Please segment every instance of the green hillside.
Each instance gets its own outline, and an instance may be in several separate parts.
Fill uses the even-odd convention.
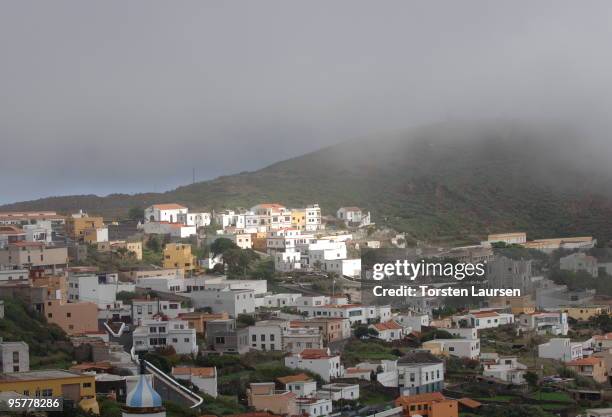
[[[179,202],[194,208],[217,209],[228,207],[248,207],[262,201],[279,201],[291,207],[313,202],[321,204],[325,214],[332,214],[341,205],[358,205],[372,211],[374,221],[409,232],[416,238],[474,240],[489,232],[525,229],[531,238],[563,235],[590,234],[606,239],[612,237],[612,213],[610,175],[601,168],[605,165],[593,163],[592,157],[569,132],[558,129],[538,129],[510,123],[451,123],[435,125],[385,137],[349,141],[302,156],[277,163],[257,171],[222,177],[157,194],[55,197],[5,206],[0,209],[54,209],[65,213],[81,208],[113,217],[124,215],[130,207],[147,205],[157,202]]]
[[[73,359],[72,348],[64,331],[55,324],[51,325],[39,314],[29,310],[22,300],[7,298],[3,300],[5,304],[5,317],[0,320],[0,335],[4,341],[10,342],[15,341],[24,341],[29,345],[30,365],[31,369],[62,368],[69,368]]]

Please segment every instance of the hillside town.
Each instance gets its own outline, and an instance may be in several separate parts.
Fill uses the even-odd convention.
[[[525,416],[612,416],[612,308],[612,255],[592,237],[559,237],[529,240],[524,232],[492,234],[474,245],[447,247],[410,241],[410,237],[376,225],[369,211],[356,207],[341,207],[329,216],[315,203],[292,209],[278,203],[262,203],[247,209],[198,212],[176,203],[163,203],[131,210],[126,218],[111,220],[82,211],[69,214],[50,212],[0,212],[0,401],[19,397],[62,398],[66,408],[78,413],[101,415],[225,415],[251,417],[282,416],[344,416],[411,417],[505,416],[508,409]],[[520,288],[521,297],[483,297],[464,299],[449,297],[406,297],[389,304],[362,300],[370,272],[363,260],[367,253],[386,249],[401,250],[413,258],[486,263],[488,287]]]

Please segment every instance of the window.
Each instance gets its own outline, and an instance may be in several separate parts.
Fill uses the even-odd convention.
[[[71,316],[71,312],[67,312],[66,315],[67,318],[70,318]]]
[[[191,342],[190,341],[190,338],[184,338],[184,342],[187,343]]]
[[[257,341],[257,337],[254,333],[252,336],[252,341],[255,342]]]
[[[45,397],[50,397],[54,394],[53,393],[52,389],[43,389],[42,392],[42,396]]]
[[[89,388],[93,385],[91,383],[87,382],[88,383],[84,383],[82,384],[83,388]]]
[[[177,338],[173,338],[172,341],[174,343],[178,343],[178,339]]]

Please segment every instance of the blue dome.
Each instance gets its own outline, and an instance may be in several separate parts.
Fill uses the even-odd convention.
[[[152,387],[149,381],[144,374],[140,374],[140,377],[138,383],[134,389],[128,393],[126,401],[126,406],[133,408],[153,408],[162,406],[162,400],[160,396]]]

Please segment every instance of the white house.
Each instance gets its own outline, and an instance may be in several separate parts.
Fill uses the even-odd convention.
[[[205,278],[199,282],[203,282],[204,289],[209,290],[252,290],[257,295],[265,295],[267,292],[267,281],[265,280],[232,279],[230,280],[225,277],[203,277]]]
[[[173,347],[177,354],[187,355],[192,354],[197,354],[198,350],[198,346],[196,340],[196,329],[189,329],[189,325],[186,321],[178,320],[172,320],[166,321],[159,319],[143,320],[137,328],[132,332],[134,350],[139,351],[148,351],[157,348]]]
[[[483,376],[496,378],[506,382],[518,385],[526,383],[524,376],[527,371],[527,366],[524,365],[518,362],[517,357],[499,357],[496,363],[485,363],[483,366]]]
[[[520,327],[526,330],[536,331],[538,334],[567,335],[569,328],[567,318],[567,313],[563,312],[535,312],[537,313],[523,314],[519,318]]]
[[[215,398],[218,396],[217,385],[217,372],[215,367],[173,367],[171,373],[175,379],[186,380],[198,387],[200,391]]]
[[[136,286],[131,283],[119,282],[117,274],[103,273],[76,273],[70,272],[68,275],[68,289],[67,293],[69,301],[87,301],[96,303],[100,309],[110,309],[116,301],[116,294],[120,292],[134,292]]]
[[[230,316],[235,318],[240,314],[250,314],[255,312],[255,298],[253,290],[226,290],[213,290],[193,291],[187,294],[191,299],[195,308],[211,307],[213,313],[227,312]]]
[[[254,326],[249,326],[249,339],[250,347],[255,350],[268,351],[283,350],[283,333],[288,329],[288,321],[282,320],[265,320],[263,321],[257,321]]]
[[[336,216],[337,218],[344,221],[347,226],[351,226],[362,227],[367,226],[371,224],[369,212],[365,213],[358,207],[342,207],[337,211]]]
[[[282,272],[290,272],[302,269],[302,261],[301,263],[302,254],[294,249],[289,249],[282,252],[275,252],[273,256],[274,261],[275,271]]]
[[[136,279],[136,287],[139,288],[154,291],[176,293],[186,291],[186,285],[185,278],[177,276],[167,275],[155,276],[141,277]]]
[[[478,333],[477,329],[473,328],[447,328],[449,329],[444,329],[452,335],[458,337],[465,339],[477,339],[478,337]]]
[[[493,328],[496,328],[500,326],[514,323],[514,315],[509,313],[502,313],[495,311],[477,311],[475,312],[470,312],[467,314],[453,317],[453,321],[466,323],[470,327],[476,328],[477,330]]]
[[[321,318],[330,317],[348,318],[351,324],[360,323],[366,324],[366,323],[378,320],[384,322],[391,319],[391,311],[389,306],[365,306],[358,304],[352,304],[334,305],[336,304],[309,306],[298,304],[297,308],[300,313],[304,313],[309,317]]]
[[[49,244],[52,242],[53,234],[53,230],[51,221],[47,220],[39,221],[35,224],[28,224],[21,226],[26,235],[26,241],[43,242]],[[108,235],[107,238],[108,241]]]
[[[436,339],[422,343],[422,348],[434,351],[439,350],[441,353],[451,355],[449,356],[463,357],[472,359],[476,359],[480,354],[480,339]]]
[[[414,351],[398,359],[397,364],[398,381],[401,395],[414,395],[441,391],[444,386],[444,361],[425,351]]]
[[[297,397],[311,397],[315,395],[317,388],[317,382],[306,374],[302,373],[297,375],[292,375],[284,377],[281,377],[277,379],[281,384],[284,384],[286,390],[295,393]]]
[[[301,352],[285,357],[285,366],[295,369],[298,368],[308,370],[321,376],[324,381],[328,382],[333,378],[337,378],[343,375],[344,369],[340,360],[340,356],[331,354],[329,349],[306,349]]]
[[[158,234],[169,235],[173,237],[180,238],[186,238],[193,235],[197,235],[197,231],[195,226],[187,226],[180,223],[162,222],[147,222],[140,226],[145,234]]]
[[[299,293],[281,293],[277,294],[272,294],[266,295],[262,298],[256,300],[257,307],[278,308],[293,306],[295,306],[297,301],[302,295]]]
[[[7,374],[18,372],[27,372],[30,370],[29,345],[23,341],[7,342],[3,342],[0,338],[0,372]]]
[[[404,335],[404,330],[403,326],[392,320],[389,321],[372,324],[369,327],[377,332],[377,338],[388,342],[396,340],[401,340]]]
[[[402,325],[408,331],[414,331],[421,332],[422,327],[429,326],[430,322],[430,317],[426,314],[398,314],[393,316],[393,320]]]
[[[145,222],[159,222],[180,223],[179,216],[188,214],[188,208],[178,204],[170,203],[168,204],[156,204],[146,208],[144,212]]]
[[[251,234],[247,233],[218,233],[207,240],[210,245],[215,241],[220,238],[224,238],[230,240],[237,246],[242,249],[252,249],[252,243]]]
[[[159,314],[167,317],[171,319],[176,319],[180,314],[193,312],[194,308],[182,307],[180,301],[172,301],[156,299],[132,299],[132,321],[136,324],[143,320],[148,320]]]
[[[361,261],[360,257],[355,259],[345,259],[325,260],[322,265],[322,270],[327,271],[325,272],[335,273],[341,276],[357,277],[361,277]]]
[[[177,222],[181,223],[187,226],[193,226],[197,228],[209,226],[211,223],[211,214],[204,212],[189,212],[187,213],[179,213]]]
[[[332,401],[328,399],[318,398],[296,398],[295,402],[300,415],[306,415],[310,417],[316,417],[327,416],[332,413]]]
[[[546,358],[558,360],[565,362],[568,362],[577,359],[581,359],[583,356],[583,343],[573,342],[568,338],[551,338],[549,341],[538,346],[538,356],[541,358]]]
[[[316,231],[324,229],[324,225],[322,223],[322,219],[321,210],[318,204],[314,204],[306,206],[305,210],[305,231]]]
[[[598,267],[598,262],[596,258],[585,253],[581,252],[576,252],[578,253],[573,253],[564,257],[560,258],[560,269],[574,272],[583,271],[596,278],[599,274]]]
[[[355,368],[347,368],[344,375],[354,377],[361,379],[370,380],[370,375],[373,371],[376,376],[376,381],[386,387],[399,387],[399,374],[400,374],[397,360],[378,360],[380,361],[362,362],[357,364]]]
[[[359,391],[359,385],[357,384],[339,383],[323,384],[320,390],[318,390],[316,394],[317,398],[322,398],[329,399],[333,401],[348,400],[355,400],[359,399],[360,392]]]

